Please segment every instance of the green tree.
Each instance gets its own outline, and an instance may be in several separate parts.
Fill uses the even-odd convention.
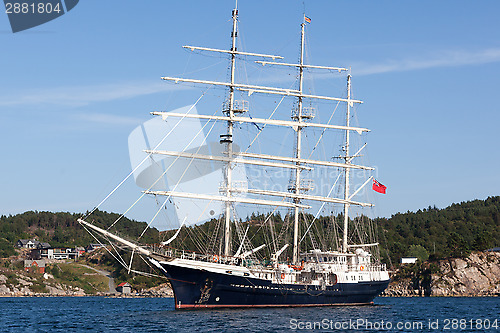
[[[425,261],[429,258],[429,254],[428,252],[423,246],[419,245],[411,245],[408,250],[408,256],[418,258],[421,262]]]
[[[12,243],[5,239],[1,238],[0,241],[0,258],[6,258],[15,254],[15,251]]]
[[[491,247],[493,243],[493,239],[492,239],[491,235],[484,232],[480,232],[475,238],[472,248],[473,250],[482,251],[483,251]]]
[[[451,257],[465,257],[469,255],[470,254],[470,250],[468,245],[463,236],[455,232],[452,232],[449,234],[448,245]]]

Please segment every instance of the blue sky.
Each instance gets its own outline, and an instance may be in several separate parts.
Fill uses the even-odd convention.
[[[53,21],[30,30],[12,34],[6,14],[0,14],[0,38],[2,42],[0,88],[0,137],[2,156],[0,180],[0,214],[14,214],[32,210],[84,212],[99,203],[130,170],[127,142],[128,135],[138,125],[151,118],[149,111],[174,109],[194,102],[200,91],[163,83],[159,77],[180,75],[218,80],[226,79],[226,64],[222,58],[193,55],[180,47],[186,44],[223,48],[229,47],[230,17],[233,1],[150,1],[86,0],[79,3],[72,11]],[[313,21],[308,27],[308,60],[314,64],[352,67],[354,97],[364,101],[357,114],[361,126],[370,128],[369,145],[370,162],[377,168],[378,180],[388,187],[388,195],[376,197],[377,216],[385,216],[435,205],[441,208],[452,203],[497,195],[500,187],[499,165],[500,117],[498,98],[500,83],[499,1],[421,1],[417,2],[387,1],[305,1],[305,12]],[[243,1],[239,2],[241,47],[249,51],[280,54],[289,62],[297,61],[299,29],[304,6],[302,1]],[[134,184],[126,184],[122,192],[104,209],[122,212],[137,197],[138,189]],[[261,83],[284,84],[283,73],[268,77],[256,76]],[[318,75],[315,85],[325,81]],[[216,99],[220,91],[209,97]]]

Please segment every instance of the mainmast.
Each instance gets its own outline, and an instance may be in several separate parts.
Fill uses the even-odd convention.
[[[298,122],[302,122],[302,112],[303,100],[302,93],[303,89],[304,55],[304,43],[305,21],[301,25],[301,49],[299,69],[299,88],[297,120]],[[298,243],[299,235],[299,218],[300,210],[298,206],[295,206],[294,213],[294,230],[293,257],[293,263],[296,264],[299,262],[299,241]],[[296,152],[295,156],[297,160],[301,160],[301,137],[302,127],[298,125],[296,133]],[[302,169],[299,167],[301,162],[295,162],[298,167],[295,171],[295,193],[298,197],[300,193],[300,173]],[[300,198],[293,199],[297,205],[300,203]]]
[[[231,52],[231,68],[229,92],[229,100],[227,112],[227,116],[230,118],[227,122],[227,134],[220,137],[222,138],[221,143],[226,142],[226,152],[228,159],[225,172],[225,182],[226,192],[225,194],[228,200],[225,203],[225,217],[224,240],[224,256],[229,256],[231,249],[230,243],[231,235],[230,229],[231,215],[231,206],[232,202],[230,200],[231,196],[232,174],[232,164],[231,160],[233,157],[233,149],[232,145],[233,139],[233,123],[232,119],[234,116],[234,93],[235,73],[236,53],[237,23],[238,10],[236,1],[236,5],[232,12],[233,27],[231,35],[232,41]]]
[[[346,167],[345,171],[344,200],[346,200],[344,204],[344,217],[343,240],[343,245],[342,250],[344,253],[348,251],[348,235],[349,207],[350,205],[348,201],[349,197],[350,186],[350,168]],[[346,139],[344,148],[345,154],[345,164],[347,165],[351,164],[352,157],[349,155],[350,135],[350,131],[351,130],[347,129],[350,125],[350,112],[351,102],[349,101],[351,96],[351,76],[350,73],[347,77],[347,97],[348,101],[347,103],[346,118]]]

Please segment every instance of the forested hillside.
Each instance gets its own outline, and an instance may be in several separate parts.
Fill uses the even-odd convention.
[[[381,247],[381,255],[384,262],[395,265],[401,257],[414,256],[422,260],[466,257],[474,250],[483,251],[490,248],[500,246],[500,196],[490,197],[485,200],[477,200],[455,204],[443,209],[432,207],[415,212],[399,213],[389,218],[377,218],[373,222]],[[196,235],[203,234],[211,235],[217,228],[217,222],[213,220],[202,225],[186,228],[172,244],[175,247],[200,251],[200,247],[210,250],[217,250],[208,248],[211,244],[202,244],[196,239]],[[270,244],[268,227],[261,227],[266,215],[254,214],[246,220],[250,223],[248,234],[254,235],[253,242],[255,246],[262,244]],[[316,220],[314,230],[316,235],[321,234],[322,238],[332,241],[335,237],[332,232],[332,223],[330,217],[321,217]],[[280,230],[285,222],[279,214],[271,217],[276,230]],[[342,214],[335,218],[342,221]],[[311,245],[306,237],[306,246]],[[233,238],[233,247],[238,247]],[[291,243],[291,238],[285,241]]]
[[[97,241],[76,221],[83,214],[74,214],[62,212],[57,213],[47,212],[29,211],[24,213],[12,216],[0,216],[0,257],[5,257],[14,254],[13,246],[18,239],[28,239],[35,238],[42,242],[48,242],[54,247],[67,247],[84,246]],[[120,221],[120,232],[135,238],[144,230],[146,223],[133,221],[124,217]],[[95,211],[90,220],[99,226],[110,226],[119,216],[118,214]],[[142,237],[143,242],[148,243],[158,243],[159,232],[155,229],[149,229],[147,233]]]
[[[432,207],[415,212],[399,213],[394,215],[390,218],[383,218],[375,219],[380,228],[380,240],[382,244],[389,252],[392,259],[396,260],[402,256],[411,255],[419,256],[418,254],[424,255],[429,255],[431,259],[437,259],[451,257],[467,257],[472,250],[483,251],[490,248],[500,246],[500,195],[482,200],[475,200],[452,205],[443,209]]]
[[[473,250],[483,250],[500,245],[500,197],[496,196],[481,200],[477,200],[455,204],[443,209],[432,207],[415,212],[399,213],[389,218],[378,218],[373,221],[381,244],[381,254],[385,262],[394,264],[403,256],[416,256],[424,260],[428,258],[465,257]],[[18,239],[37,237],[39,241],[48,242],[53,246],[83,246],[96,241],[78,224],[77,219],[81,214],[38,212],[29,211],[16,216],[0,216],[0,258],[13,254],[13,245]],[[202,239],[196,239],[195,234],[211,235],[217,231],[217,221],[213,220],[202,225],[185,228],[171,245],[177,247],[183,243],[184,249],[200,251],[200,247],[207,251],[217,251],[217,248],[210,248],[210,243]],[[248,218],[249,228],[248,235],[252,234],[254,245],[270,244],[268,228],[261,225],[266,216],[255,214]],[[123,218],[119,225],[119,233],[133,239],[143,231],[146,224]],[[117,214],[95,211],[90,220],[101,226],[108,226],[120,216]],[[320,217],[315,223],[315,233],[332,238],[332,229],[330,217]],[[142,243],[156,243],[171,236],[173,231],[162,235],[157,229],[150,229],[141,239]],[[278,231],[284,226],[283,218],[278,214],[271,219]],[[232,245],[237,249],[236,236]]]

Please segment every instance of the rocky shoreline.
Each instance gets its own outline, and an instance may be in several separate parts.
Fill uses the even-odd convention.
[[[397,279],[397,274],[395,279],[381,296],[396,297],[435,296],[452,297],[465,297],[500,296],[500,252],[474,252],[464,259],[454,258],[442,260],[435,263],[422,263],[422,267],[418,273],[411,276]],[[435,272],[430,269],[431,264],[434,264]]]
[[[131,298],[135,297],[142,298],[152,298],[156,297],[161,298],[174,298],[172,290],[168,284],[162,286],[140,291],[141,292],[133,292],[129,294],[124,294],[117,292],[113,293],[105,292],[100,292],[93,294],[87,294],[81,288],[68,286],[59,284],[57,287],[49,286],[45,286],[50,292],[35,292],[29,289],[29,285],[19,288],[16,287],[10,288],[0,283],[0,297],[84,297],[97,296],[121,298]],[[0,275],[0,279],[5,276]]]
[[[12,272],[8,278],[6,275],[0,274],[0,297],[28,297],[51,296],[85,296],[86,294],[83,289],[66,285],[63,285],[59,283],[51,284],[44,284],[45,289],[49,292],[38,292],[37,289],[40,289],[40,284],[35,280],[28,276],[20,274],[15,274],[15,281],[13,284]]]
[[[87,293],[82,288],[69,285],[54,281],[51,275],[46,273],[40,276],[44,280],[42,281],[38,278],[29,275],[22,272],[8,271],[10,272],[0,272],[0,297],[75,297],[94,296],[117,297],[173,297],[173,291],[168,283],[155,287],[128,294],[124,294],[117,292],[105,292]]]
[[[428,296],[461,297],[500,296],[500,252],[473,252],[466,259],[453,258],[431,263],[423,263],[405,276],[399,276],[401,269],[394,274],[393,280],[387,289],[381,296],[390,297],[409,297]],[[126,294],[107,292],[88,293],[81,288],[65,284],[55,281],[51,275],[46,273],[38,278],[23,271],[10,271],[0,270],[0,297],[65,297],[72,296],[76,297],[89,296],[120,297],[173,297],[173,291],[168,283],[155,287]]]

